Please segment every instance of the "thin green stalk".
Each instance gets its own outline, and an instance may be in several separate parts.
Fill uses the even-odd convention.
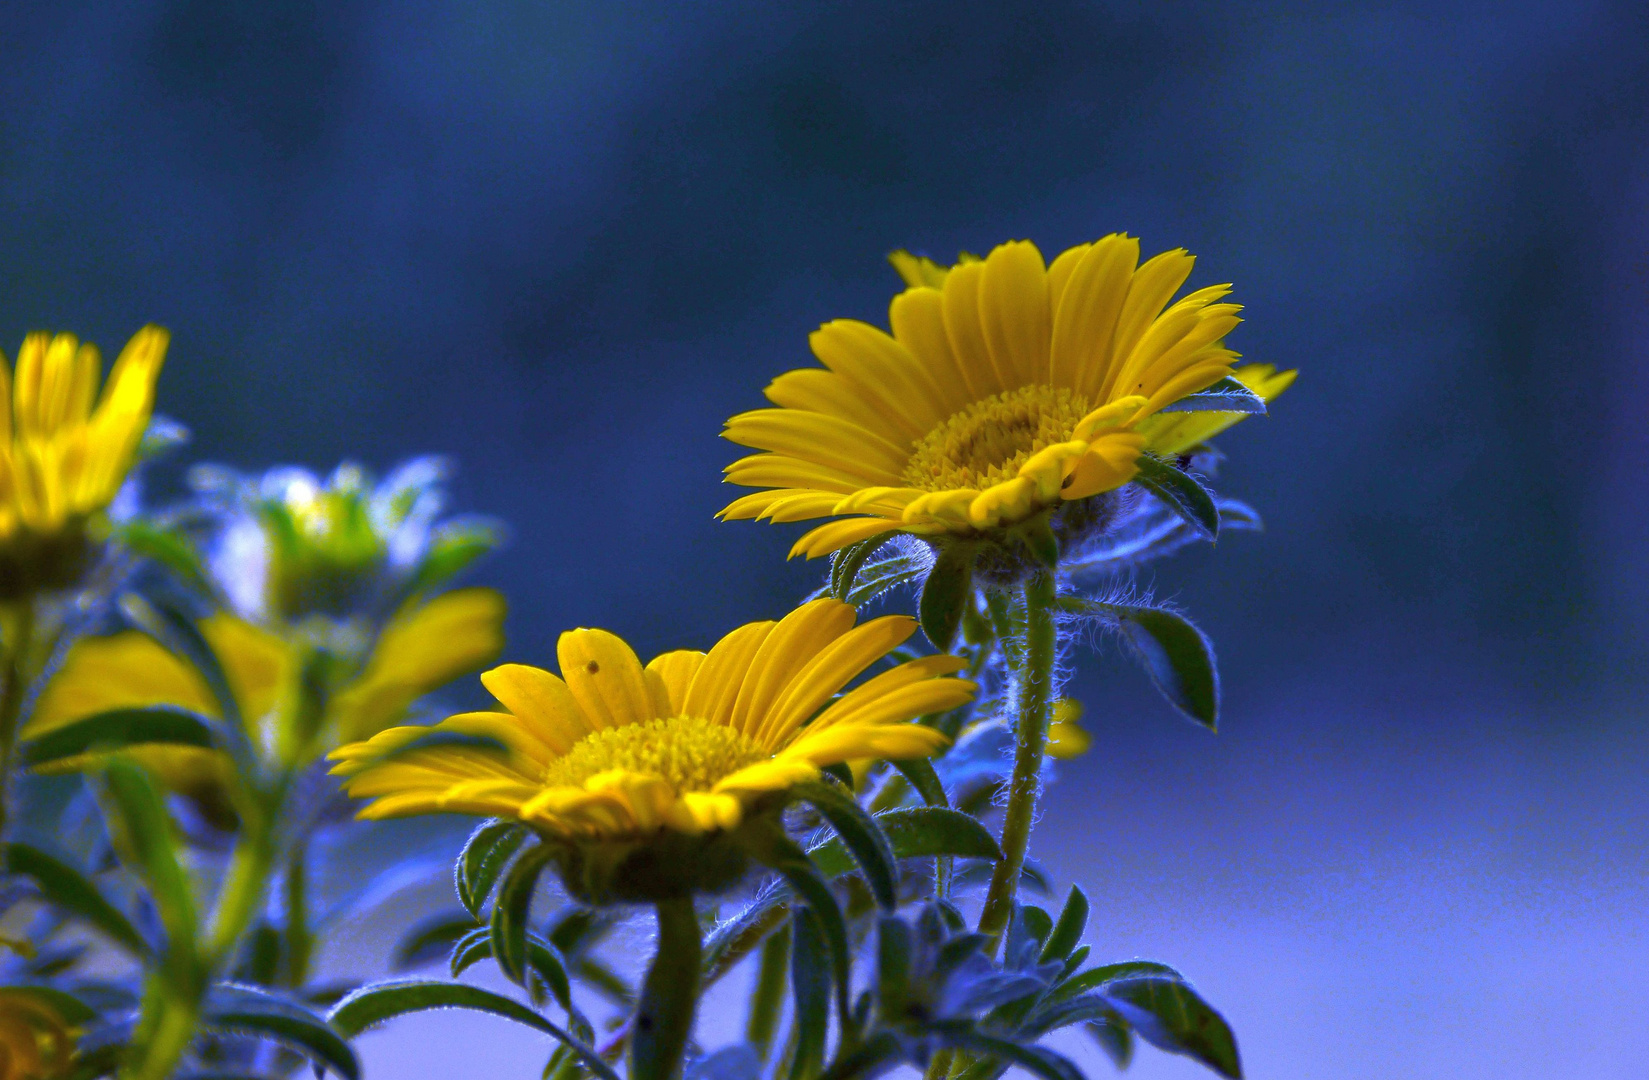
[[[3,648],[3,667],[0,671],[0,838],[4,837],[10,821],[11,778],[23,703],[29,684],[27,665],[33,637],[35,617],[33,598],[23,598],[12,607]]]
[[[233,853],[211,926],[207,954],[212,969],[217,970],[230,961],[233,952],[266,897],[276,857],[276,845],[267,814],[260,814],[258,819],[242,821],[243,834]]]
[[[1006,652],[1011,657],[1018,651],[1017,678],[1017,708],[1014,763],[1000,845],[1004,855],[995,867],[979,923],[980,931],[999,941],[1011,918],[1014,901],[1025,858],[1040,788],[1040,774],[1046,747],[1056,649],[1054,606],[1057,589],[1054,573],[1041,570],[1028,577],[1023,586],[1025,628],[1022,648]]]
[[[644,981],[641,998],[632,1022],[630,1048],[632,1080],[675,1080],[681,1075],[685,1051],[693,1024],[700,979],[702,945],[698,920],[690,895],[657,901],[658,945]]]
[[[286,886],[285,923],[283,929],[287,962],[284,983],[294,990],[303,988],[308,979],[314,948],[314,937],[308,923],[308,900],[307,845],[300,837],[292,845],[285,881]]]

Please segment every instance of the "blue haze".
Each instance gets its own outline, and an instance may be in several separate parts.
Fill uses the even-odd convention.
[[[15,1],[0,16],[10,48],[0,75],[0,336],[9,354],[30,327],[73,328],[111,350],[149,319],[174,329],[161,406],[195,431],[190,456],[250,467],[355,456],[378,466],[430,449],[459,458],[461,506],[509,519],[515,542],[481,574],[511,594],[511,658],[545,662],[561,628],[605,625],[647,651],[708,642],[736,621],[779,614],[820,569],[782,561],[799,528],[715,523],[719,468],[736,454],[716,433],[777,372],[808,362],[805,333],[832,316],[882,321],[896,281],[880,257],[896,245],[944,256],[1028,236],[1049,252],[1118,229],[1199,254],[1195,284],[1232,280],[1249,319],[1232,341],[1250,359],[1303,369],[1274,414],[1228,433],[1224,490],[1258,505],[1270,527],[1154,568],[1137,583],[1187,606],[1218,641],[1226,674],[1223,731],[1216,738],[1174,719],[1113,650],[1069,657],[1097,743],[1052,789],[1037,852],[1061,881],[1081,880],[1096,899],[1099,956],[1149,955],[1181,966],[1234,1021],[1253,1077],[1641,1077],[1649,1067],[1644,691],[1649,680],[1649,305],[1649,8],[1634,3],[1144,4],[394,4],[247,0],[53,4]],[[443,1020],[369,1041],[371,1076],[532,1076],[534,1045],[484,1021]],[[1193,1076],[1194,1067],[1145,1051],[1134,1076]],[[462,1030],[489,1040],[473,1053],[448,1041]]]

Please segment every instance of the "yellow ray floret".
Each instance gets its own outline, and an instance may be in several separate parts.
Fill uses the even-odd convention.
[[[169,335],[155,325],[141,329],[123,349],[98,397],[100,361],[97,349],[67,334],[28,334],[19,353],[14,376],[0,360],[0,542],[24,531],[44,536],[58,531],[67,523],[105,508],[115,496],[128,471],[151,415],[155,385],[165,356]]]
[[[360,814],[367,819],[452,811],[522,820],[550,834],[578,841],[633,840],[667,830],[692,835],[738,826],[752,803],[819,775],[821,767],[868,758],[896,760],[927,756],[947,741],[935,729],[909,722],[922,714],[951,709],[972,699],[975,684],[949,676],[964,666],[956,657],[936,656],[907,662],[842,693],[845,687],[912,634],[917,624],[906,616],[888,616],[857,625],[855,609],[838,601],[820,598],[776,621],[745,624],[727,635],[708,652],[667,652],[643,666],[626,642],[603,630],[567,631],[557,643],[561,674],[512,663],[484,672],[481,681],[507,711],[458,714],[433,727],[397,727],[333,753],[350,795],[372,800]],[[503,748],[430,742],[443,736],[480,737]]]
[[[803,536],[791,554],[824,555],[859,540],[896,530],[922,535],[985,535],[1071,501],[1127,484],[1148,444],[1140,426],[1164,407],[1229,375],[1234,357],[1223,339],[1240,322],[1225,285],[1203,288],[1170,303],[1191,272],[1194,258],[1180,248],[1139,263],[1139,241],[1119,234],[1065,251],[1048,266],[1034,244],[1016,240],[949,268],[901,253],[894,262],[910,286],[892,301],[889,333],[861,322],[836,319],[813,333],[809,344],[823,367],[786,372],[766,389],[773,406],[730,418],[723,436],[760,451],[727,467],[727,482],[768,489],[732,502],[721,516],[785,521],[837,517]]]

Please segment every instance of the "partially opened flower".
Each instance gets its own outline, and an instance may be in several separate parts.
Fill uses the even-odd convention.
[[[458,714],[432,727],[399,727],[334,753],[351,795],[372,800],[360,813],[366,819],[449,812],[518,819],[569,851],[600,862],[607,854],[656,851],[656,842],[709,837],[730,830],[801,782],[818,779],[822,767],[868,758],[903,759],[928,756],[946,741],[935,729],[909,722],[918,715],[953,708],[973,697],[974,684],[948,676],[963,666],[954,656],[933,656],[903,663],[842,693],[845,687],[913,633],[914,620],[892,615],[857,625],[853,607],[823,598],[804,605],[777,622],[755,622],[736,628],[707,652],[667,651],[643,666],[626,642],[601,629],[569,630],[557,642],[561,675],[512,663],[484,673],[481,681],[508,711]]]
[[[912,286],[892,300],[889,333],[855,320],[834,320],[813,333],[809,343],[824,367],[786,372],[765,392],[775,406],[729,419],[724,437],[760,451],[727,467],[728,482],[770,489],[736,500],[722,516],[787,521],[837,517],[803,536],[791,553],[816,557],[894,530],[930,537],[993,538],[1071,502],[1116,489],[1131,481],[1150,442],[1141,425],[1164,408],[1229,376],[1234,355],[1222,340],[1240,322],[1227,285],[1208,286],[1169,303],[1190,274],[1194,259],[1182,249],[1165,252],[1140,264],[1138,240],[1117,234],[1067,250],[1049,265],[1031,242],[1011,242],[950,268],[906,256],[902,265]]]
[[[34,592],[68,587],[78,580],[88,562],[87,527],[91,519],[107,508],[124,482],[150,419],[155,386],[165,355],[169,335],[163,329],[149,325],[136,333],[119,355],[99,397],[100,357],[97,349],[68,334],[28,334],[19,353],[14,375],[0,357],[0,599],[14,599]]]
[[[323,715],[306,718],[301,685],[307,646],[223,612],[200,621],[199,630],[219,661],[252,744],[270,760],[297,767],[342,743],[365,738],[402,719],[415,699],[495,659],[503,647],[503,596],[487,588],[456,590],[407,608],[384,627],[369,655],[325,694]],[[45,687],[21,735],[27,740],[114,709],[171,706],[221,720],[223,710],[199,672],[146,634],[133,630],[79,639]],[[229,759],[217,751],[196,747],[154,745],[127,750],[174,790],[195,798],[209,809],[223,809],[231,772]]]

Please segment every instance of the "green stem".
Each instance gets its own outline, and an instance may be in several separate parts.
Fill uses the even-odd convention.
[[[208,948],[209,963],[214,971],[228,963],[237,944],[252,921],[266,894],[275,860],[275,843],[265,820],[243,820],[243,836],[234,850],[211,926]]]
[[[699,985],[702,947],[698,920],[690,895],[657,901],[658,949],[645,978],[641,999],[631,1025],[631,1080],[676,1080],[681,1074],[686,1046],[691,1033]]]
[[[144,1048],[141,1059],[122,1068],[120,1075],[125,1080],[165,1080],[172,1075],[195,1035],[200,1015],[202,986],[199,992],[173,992],[165,988],[163,979],[154,977],[143,1004],[143,1018],[137,1043]]]
[[[293,842],[293,849],[289,857],[286,878],[286,906],[284,931],[286,959],[285,985],[295,990],[302,988],[307,982],[314,949],[314,937],[308,925],[308,911],[307,846],[301,838]]]
[[[10,820],[11,778],[23,703],[29,684],[27,664],[34,628],[34,608],[32,598],[24,598],[16,603],[6,614],[10,616],[3,645],[3,667],[0,671],[0,839],[4,838]]]
[[[1018,651],[1016,741],[1014,763],[1000,845],[1005,856],[995,866],[979,925],[979,930],[999,941],[1011,918],[1015,897],[1025,858],[1040,788],[1040,772],[1045,753],[1057,640],[1053,616],[1057,587],[1052,571],[1038,571],[1026,580],[1023,587],[1025,626],[1023,645]]]

